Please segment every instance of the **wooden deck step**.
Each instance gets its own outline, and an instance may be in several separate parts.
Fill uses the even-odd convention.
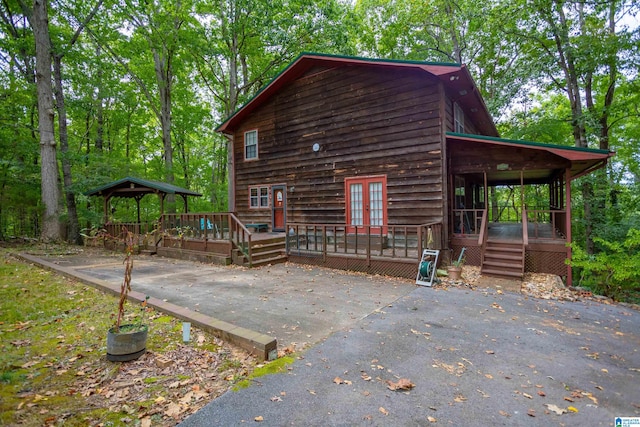
[[[522,275],[521,273],[517,272],[511,272],[503,270],[483,269],[482,272],[483,275],[487,275],[491,276],[500,277],[517,278],[521,280],[523,276]]]
[[[521,242],[511,242],[489,239],[484,251],[481,269],[481,274],[499,277],[522,279],[524,274],[524,259],[525,255],[523,246]]]
[[[287,261],[287,257],[284,255],[278,255],[273,257],[256,260],[254,259],[252,266],[253,267],[257,267],[271,264],[275,264],[282,263]]]
[[[252,262],[252,267],[256,267],[271,264],[281,263],[287,261],[285,238],[284,236],[277,236],[272,238],[260,239],[252,242],[251,246]],[[248,258],[244,255],[242,265],[249,266]]]

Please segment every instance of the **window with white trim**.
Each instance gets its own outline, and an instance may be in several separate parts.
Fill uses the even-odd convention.
[[[249,209],[262,209],[269,208],[269,186],[264,186],[262,187],[249,187]]]
[[[464,124],[465,120],[464,113],[462,109],[459,105],[458,103],[454,103],[454,132],[459,133],[464,133]]]
[[[248,131],[244,133],[244,152],[245,160],[252,160],[258,158],[258,131],[253,129],[252,131]]]

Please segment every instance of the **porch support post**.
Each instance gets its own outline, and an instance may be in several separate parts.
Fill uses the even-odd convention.
[[[565,174],[565,187],[566,213],[565,217],[566,241],[567,259],[571,261],[572,255],[572,251],[570,245],[572,241],[571,212],[571,169],[567,167]],[[570,265],[567,265],[567,286],[570,287],[572,286],[572,269]]]
[[[484,207],[487,214],[488,215],[489,204],[489,200],[488,191],[489,193],[488,185],[488,181],[486,169],[483,173],[484,185]]]
[[[521,169],[520,174],[520,185],[521,199],[520,203],[521,207],[520,219],[522,222],[524,227],[523,215],[525,211],[525,196],[524,175],[524,170]]]

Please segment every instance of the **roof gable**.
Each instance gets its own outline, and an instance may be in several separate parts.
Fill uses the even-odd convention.
[[[407,69],[420,70],[442,81],[447,92],[451,99],[464,107],[466,115],[471,118],[479,131],[485,135],[498,136],[498,132],[485,104],[467,68],[463,65],[452,63],[434,63],[419,61],[376,59],[309,53],[303,53],[294,60],[282,71],[246,103],[219,125],[216,131],[231,134],[240,123],[249,115],[285,86],[299,78],[315,67],[335,68],[335,67],[359,65],[384,69]]]
[[[167,183],[142,179],[133,177],[126,177],[110,183],[84,193],[88,196],[111,194],[116,193],[122,197],[133,197],[138,194],[159,193],[184,195],[193,196],[202,196],[202,194]]]

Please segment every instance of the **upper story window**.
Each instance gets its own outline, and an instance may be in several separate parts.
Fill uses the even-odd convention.
[[[454,103],[454,132],[459,133],[464,133],[464,121],[465,123],[464,113],[462,109],[459,105],[458,103]]]
[[[258,132],[259,131],[255,130],[245,132],[244,137],[244,154],[245,160],[250,160],[258,158]]]

